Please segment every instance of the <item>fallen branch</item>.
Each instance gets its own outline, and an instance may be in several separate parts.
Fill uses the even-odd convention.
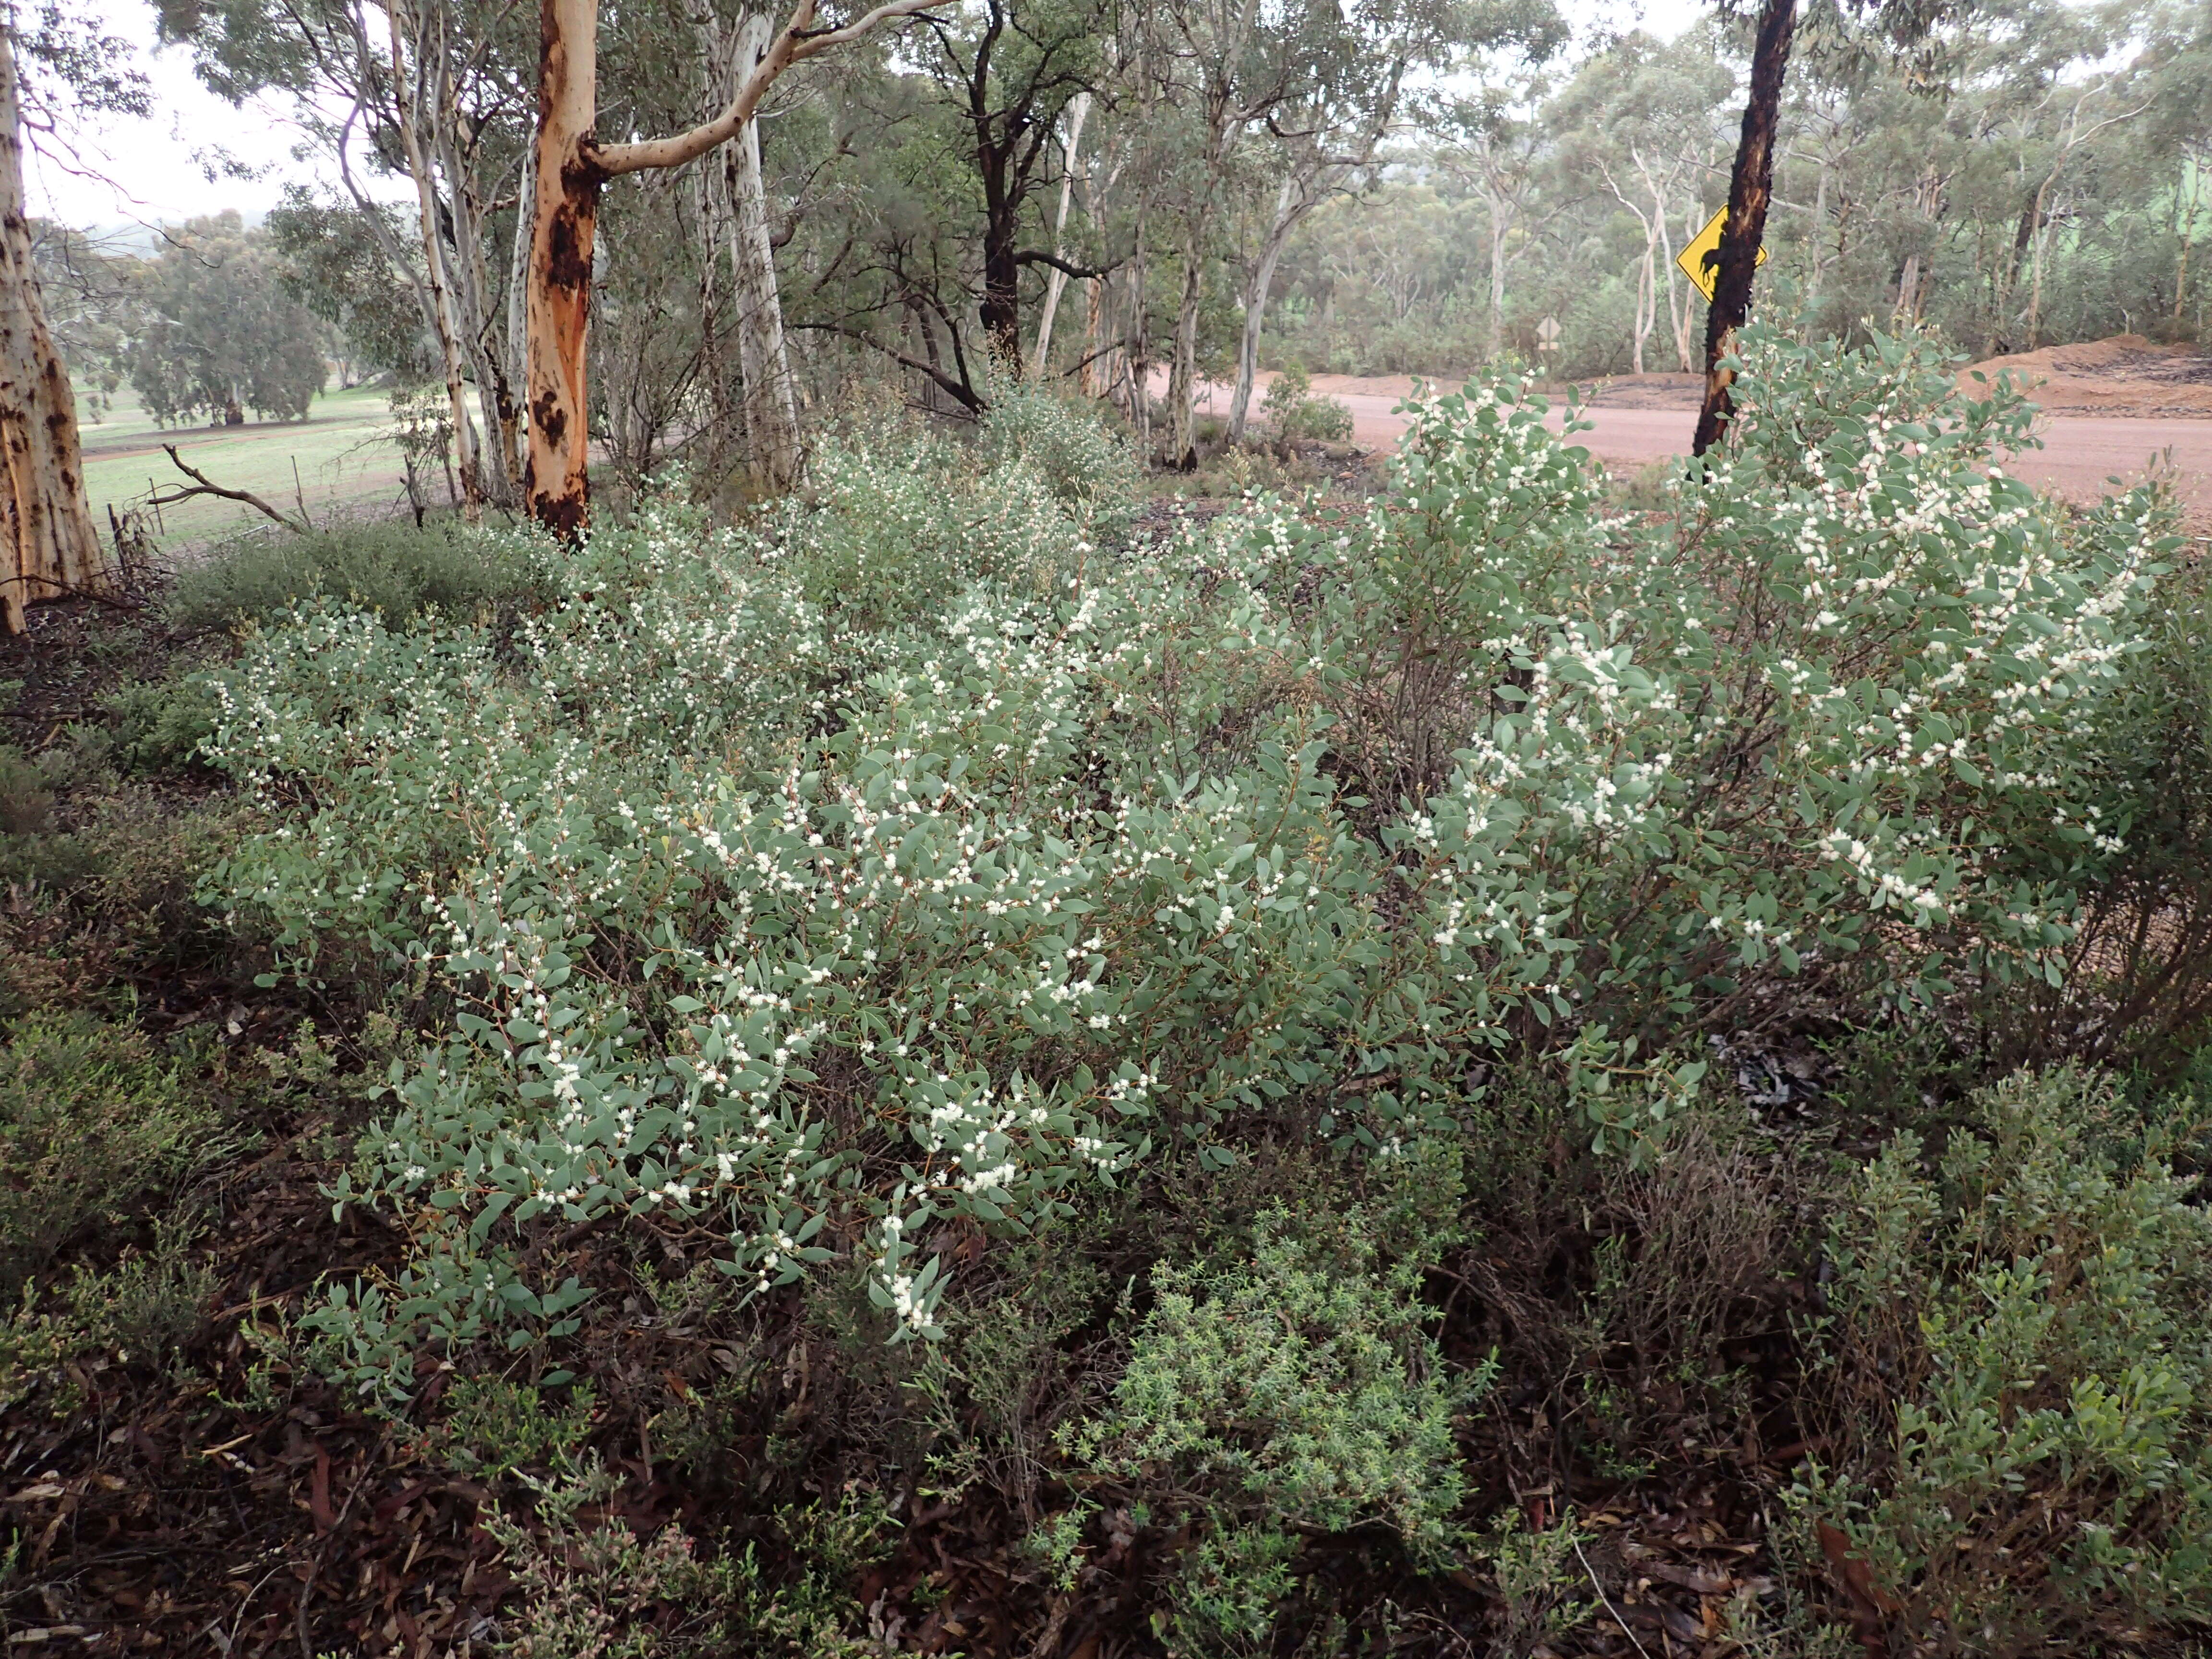
[[[183,461],[173,444],[163,444],[162,447],[178,469],[195,482],[191,487],[178,489],[173,494],[163,495],[157,490],[151,495],[152,504],[159,507],[174,504],[202,495],[210,495],[248,505],[284,527],[301,534],[310,533],[310,526],[303,520],[291,519],[252,492],[229,489],[217,484],[196,468]]]

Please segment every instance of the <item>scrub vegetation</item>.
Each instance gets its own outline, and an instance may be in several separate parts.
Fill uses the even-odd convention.
[[[1014,387],[975,425],[884,412],[822,442],[803,490],[715,521],[672,476],[570,548],[524,529],[392,526],[240,539],[137,609],[70,608],[19,647],[0,805],[0,1608],[12,1630],[139,1650],[583,1656],[2186,1653],[2212,1628],[2212,1236],[2195,1184],[2212,1143],[2212,663],[2201,576],[2156,487],[2070,508],[1993,465],[2031,413],[2009,390],[1968,401],[1923,342],[1815,347],[1753,332],[1727,447],[1623,495],[1511,377],[1424,401],[1371,493],[1150,503],[1134,448],[1095,407]]]

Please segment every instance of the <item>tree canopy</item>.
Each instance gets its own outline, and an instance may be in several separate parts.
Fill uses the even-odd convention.
[[[303,419],[326,379],[325,328],[287,289],[281,264],[267,232],[246,230],[237,213],[191,221],[171,233],[168,246],[144,268],[131,297],[138,321],[130,354],[131,380],[146,410],[164,424],[203,417],[236,424],[248,408],[266,418]]]

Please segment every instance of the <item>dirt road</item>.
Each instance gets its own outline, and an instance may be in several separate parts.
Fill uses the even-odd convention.
[[[2047,415],[2037,423],[2045,447],[2017,455],[2012,465],[2017,476],[2078,501],[2092,502],[2112,489],[2111,477],[2136,481],[2154,457],[2170,450],[2178,486],[2196,519],[2212,519],[2212,419]],[[1599,404],[1586,410],[1595,426],[1576,441],[1612,465],[1634,467],[1687,453],[1695,423],[1694,410],[1671,408],[1613,408]],[[1406,427],[1404,417],[1390,413],[1403,394],[1395,386],[1349,377],[1316,376],[1313,391],[1344,403],[1353,412],[1355,441],[1377,447],[1393,447]]]

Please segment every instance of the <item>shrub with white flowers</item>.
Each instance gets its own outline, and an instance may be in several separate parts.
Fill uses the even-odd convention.
[[[216,684],[222,714],[206,751],[253,793],[264,827],[213,878],[212,898],[270,916],[302,975],[334,945],[382,952],[398,988],[435,1020],[337,1196],[404,1217],[415,1256],[390,1280],[341,1288],[313,1323],[362,1386],[405,1391],[422,1347],[563,1334],[588,1286],[532,1282],[532,1241],[612,1212],[726,1233],[729,1271],[764,1289],[842,1252],[860,1257],[897,1333],[931,1332],[946,1227],[1035,1228],[1173,1135],[1225,1165],[1245,1134],[1316,1133],[1384,1157],[1450,1125],[1474,1058],[1512,1045],[1556,1052],[1605,1139],[1639,1146],[1698,1075],[1665,1042],[1812,960],[1856,963],[1866,990],[1933,996],[1951,964],[2041,973],[2098,855],[2095,781],[2075,759],[2160,551],[2146,496],[2076,520],[1982,464],[2019,422],[2013,406],[1942,402],[1931,370],[1902,346],[1820,361],[1770,342],[1746,376],[1741,447],[1683,490],[1671,520],[1607,519],[1583,461],[1510,384],[1420,404],[1387,495],[1349,524],[1267,501],[1166,549],[1102,549],[1099,517],[1011,441],[965,450],[896,436],[826,454],[814,490],[745,532],[713,531],[665,501],[568,560],[558,599],[517,623],[437,619],[403,630],[332,607],[262,635]]]

